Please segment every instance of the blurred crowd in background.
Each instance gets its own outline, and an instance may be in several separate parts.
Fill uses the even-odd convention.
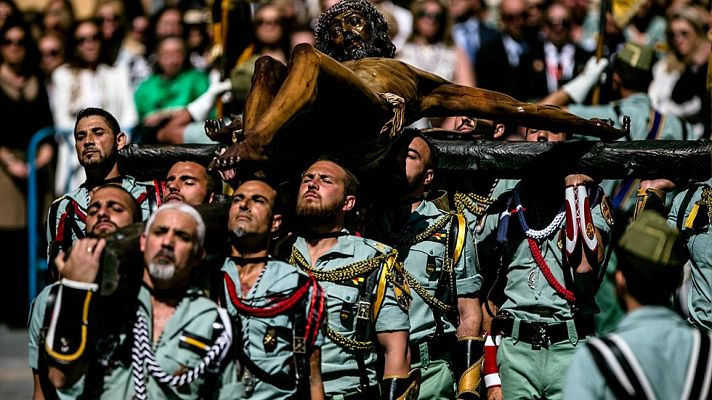
[[[68,0],[49,0],[42,9],[19,8],[12,0],[0,0],[0,108],[4,124],[0,129],[0,242],[3,250],[19,256],[15,282],[21,282],[25,271],[27,179],[29,162],[39,170],[39,204],[45,205],[85,180],[76,161],[71,134],[76,114],[86,106],[100,107],[115,115],[134,143],[180,143],[204,140],[186,132],[191,121],[200,127],[203,118],[185,114],[186,107],[206,93],[219,94],[218,82],[229,77],[232,90],[225,100],[228,113],[239,114],[250,85],[255,60],[264,54],[286,63],[295,44],[314,41],[313,29],[318,14],[336,0],[276,0],[247,5],[247,17],[240,21],[242,37],[228,37],[227,47],[234,40],[242,43],[234,60],[221,59],[214,26],[220,7],[229,2],[138,0],[97,0],[90,11],[82,9]],[[503,92],[521,100],[535,101],[551,94],[580,73],[593,53],[599,37],[600,5],[596,0],[372,0],[388,20],[399,59],[454,82]],[[648,93],[659,112],[679,116],[694,126],[689,139],[710,137],[710,95],[706,88],[710,40],[710,3],[686,0],[645,0],[637,2],[625,22],[607,13],[605,24],[604,56],[610,56],[627,41],[654,46],[658,55]],[[35,160],[27,160],[28,143],[39,128],[54,126],[57,133],[40,143]],[[7,323],[24,326],[26,311]],[[442,121],[442,127],[453,129],[452,122]],[[610,100],[603,85],[603,102]]]

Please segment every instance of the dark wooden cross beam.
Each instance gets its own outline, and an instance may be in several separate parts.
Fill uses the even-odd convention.
[[[621,142],[577,141],[553,143],[486,141],[448,140],[439,135],[433,138],[433,143],[440,153],[440,169],[444,176],[455,175],[461,177],[525,178],[533,173],[541,174],[542,168],[563,173],[584,173],[600,179],[641,178],[667,178],[704,180],[712,177],[712,144],[709,140],[689,141],[639,141]],[[218,150],[219,145],[139,145],[133,144],[120,151],[119,161],[122,172],[144,180],[164,177],[174,162],[191,160],[206,166]]]
[[[712,176],[712,144],[709,140],[689,141],[636,141],[607,143],[598,141],[546,142],[515,142],[485,141],[475,142],[451,140],[433,139],[433,143],[441,154],[439,168],[444,175],[470,176],[475,177],[484,175],[489,177],[518,179],[541,175],[542,171],[555,171],[561,174],[582,173],[600,179],[619,179],[631,177],[642,179],[667,178],[678,179],[706,180]]]

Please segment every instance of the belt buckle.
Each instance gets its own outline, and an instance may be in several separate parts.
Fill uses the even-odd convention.
[[[532,343],[532,350],[540,350],[543,346],[543,348],[548,349],[549,341],[549,337],[547,331],[547,324],[542,322],[534,322],[530,324],[533,332]]]
[[[249,397],[251,396],[257,383],[257,381],[249,369],[245,368],[242,375],[242,382],[244,386],[245,394]]]

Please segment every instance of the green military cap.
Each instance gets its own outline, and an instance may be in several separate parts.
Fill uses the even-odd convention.
[[[631,255],[650,266],[673,267],[680,267],[684,260],[684,256],[680,232],[674,227],[669,225],[664,217],[656,212],[647,210],[641,213],[635,221],[631,223],[628,229],[618,242],[619,249]]]
[[[650,46],[634,44],[628,41],[621,50],[617,53],[616,58],[634,68],[646,71],[651,71],[655,56],[655,50]]]

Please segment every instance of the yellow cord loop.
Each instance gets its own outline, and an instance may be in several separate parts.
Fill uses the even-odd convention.
[[[83,306],[82,315],[81,338],[78,350],[71,354],[60,354],[52,349],[49,343],[45,343],[45,348],[48,355],[60,361],[67,362],[75,361],[81,357],[85,350],[87,341],[88,321],[89,308],[92,296],[92,291],[87,291],[86,294]]]

